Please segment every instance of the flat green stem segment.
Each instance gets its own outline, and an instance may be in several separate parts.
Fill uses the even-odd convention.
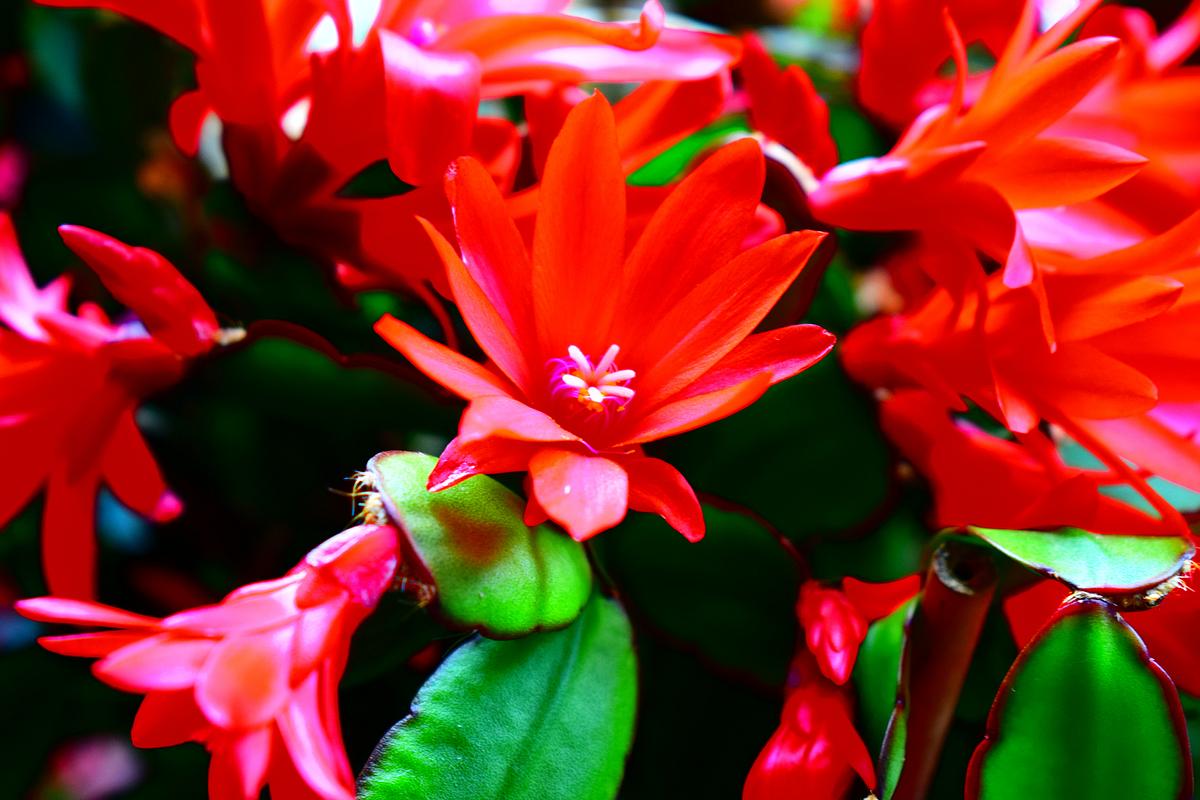
[[[378,745],[359,780],[358,800],[611,800],[618,790],[634,729],[637,673],[629,621],[617,602],[595,597],[570,628],[507,642],[474,638],[452,654],[417,693],[411,715],[396,725]]]
[[[1085,597],[1066,603],[1021,654],[1004,681],[988,720],[988,733],[972,759],[967,782],[967,800],[1031,800],[1071,798],[1094,800],[1182,800],[1191,796],[1191,768],[1185,724],[1177,692],[1167,676],[1149,656],[1141,641],[1110,604],[1098,598]]]
[[[1182,537],[1162,536],[1099,535],[1072,527],[1053,532],[1006,530],[973,527],[969,530],[1009,557],[1035,570],[1077,589],[1106,594],[1123,594],[1145,591],[1177,575],[1194,554],[1192,546]]]
[[[523,501],[491,477],[477,476],[437,493],[428,492],[425,485],[437,459],[425,454],[395,451],[378,454],[367,464],[388,515],[405,534],[406,556],[414,557],[438,591],[436,611],[449,625],[477,629],[489,636],[508,639],[538,630],[559,628],[573,621],[587,602],[593,579],[583,546],[548,526],[528,527],[523,523]]]

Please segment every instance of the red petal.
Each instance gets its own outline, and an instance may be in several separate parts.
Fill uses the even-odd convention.
[[[212,800],[257,800],[261,793],[270,761],[273,732],[270,727],[261,727],[213,743],[208,782],[209,795]]]
[[[16,601],[15,609],[24,616],[35,621],[105,627],[140,629],[153,629],[159,627],[160,621],[154,618],[131,613],[109,606],[87,601],[60,597],[41,597]]]
[[[151,335],[180,355],[194,356],[211,349],[219,329],[214,314],[194,287],[163,257],[148,249],[131,247],[101,233],[80,226],[62,225],[58,229],[65,243],[96,272],[112,294],[137,314]]]
[[[196,705],[191,688],[168,692],[152,692],[143,699],[133,723],[131,738],[135,747],[150,748],[174,746],[190,741],[199,741],[206,732],[211,729],[211,724],[202,715]]]
[[[354,800],[353,780],[348,761],[337,733],[337,712],[336,677],[313,673],[293,694],[293,699],[284,708],[276,722],[291,761],[299,775],[311,790],[324,800]],[[322,708],[329,709],[335,718],[330,721],[324,719]]]
[[[669,524],[691,542],[704,538],[705,522],[700,505],[692,488],[681,473],[665,461],[653,458],[635,457],[619,462],[628,475],[629,489],[628,505],[631,509],[659,514]]]
[[[795,325],[789,327],[752,335],[738,345],[686,390],[686,397],[706,394],[750,379],[761,373],[769,373],[772,385],[791,377],[813,366],[831,350],[837,340],[832,334],[817,325]]]
[[[543,413],[507,396],[490,396],[478,398],[470,403],[461,420],[459,440],[463,445],[494,437],[536,442],[569,442],[578,441],[578,437],[562,428],[555,420]]]
[[[529,462],[534,495],[549,517],[565,528],[572,538],[581,541],[618,524],[625,516],[628,499],[628,476],[618,463],[601,456],[584,455],[573,451],[545,448],[536,453]]]
[[[638,371],[638,393],[650,402],[669,397],[682,390],[711,368],[753,331],[799,274],[826,234],[809,231],[784,235],[745,252],[703,280],[659,320],[646,340],[638,343],[638,359],[629,359],[631,367]]]
[[[874,621],[890,614],[915,595],[920,589],[920,575],[911,575],[894,581],[881,583],[868,583],[849,576],[842,581],[842,591],[863,617],[869,621]]]
[[[505,438],[495,437],[465,443],[459,438],[452,440],[443,452],[437,464],[429,477],[427,488],[431,491],[441,491],[477,474],[494,474],[525,471],[530,457],[541,445],[528,444]]]
[[[89,658],[102,658],[121,648],[145,638],[148,634],[135,631],[103,631],[99,632],[60,636],[48,636],[39,638],[38,642],[49,651],[60,655]]]
[[[182,505],[176,496],[167,489],[157,464],[135,422],[133,413],[129,410],[120,417],[105,450],[101,467],[104,481],[123,504],[157,523],[169,522],[181,513]]]
[[[619,307],[626,316],[614,330],[627,350],[653,329],[666,313],[703,280],[727,264],[739,250],[752,223],[764,182],[765,168],[760,146],[752,140],[742,140],[722,148],[691,172],[662,202],[628,257]]]
[[[506,394],[512,391],[513,387],[493,372],[449,348],[428,338],[407,324],[389,315],[385,315],[374,326],[377,333],[406,357],[424,373],[441,385],[468,400],[485,395]]]
[[[771,381],[769,373],[761,373],[745,382],[713,392],[669,402],[638,421],[636,426],[625,438],[625,444],[643,443],[692,430],[728,416],[741,410],[757,400],[769,388]]]
[[[49,588],[54,595],[72,598],[87,599],[95,596],[95,559],[96,547],[94,525],[96,497],[100,480],[98,470],[93,468],[85,471],[73,480],[67,476],[67,469],[59,469],[52,473],[46,492],[42,531],[42,550],[43,566]]]
[[[1092,199],[1129,179],[1148,162],[1146,158],[1117,146],[1090,139],[1045,136],[1033,140],[995,160],[982,158],[971,176],[996,188],[1015,209],[1051,207],[1072,204]]]
[[[518,387],[527,392],[531,385],[530,370],[522,344],[472,277],[453,248],[431,224],[421,220],[444,265],[454,298],[469,328],[482,349]]]
[[[491,175],[473,158],[462,158],[456,161],[446,182],[446,186],[464,266],[518,342],[533,342],[533,314],[530,293],[532,270],[528,253],[517,229],[507,212],[504,200]]]
[[[194,157],[198,151],[204,123],[209,114],[213,113],[206,96],[199,90],[182,93],[172,104],[169,113],[169,127],[176,146],[186,155]]]
[[[586,353],[601,353],[612,343],[606,339],[616,307],[623,261],[626,214],[625,183],[620,163],[613,112],[604,96],[597,93],[573,108],[550,150],[541,186],[533,249],[533,304],[544,359],[564,355],[569,345],[576,345]]]
[[[469,52],[432,52],[413,45],[404,37],[387,30],[378,30],[385,70],[385,92],[390,164],[395,174],[408,183],[420,185],[437,181],[454,158],[469,152],[479,99],[480,64]]]

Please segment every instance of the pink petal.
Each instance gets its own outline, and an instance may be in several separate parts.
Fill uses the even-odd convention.
[[[15,609],[24,616],[34,621],[118,628],[128,628],[137,630],[158,628],[160,621],[151,617],[130,613],[117,608],[88,601],[59,597],[41,597],[16,601]]]
[[[336,687],[332,681],[323,681],[320,673],[313,673],[294,693],[291,701],[284,708],[277,721],[278,729],[294,767],[309,788],[324,800],[354,800],[353,780],[341,740],[330,736],[321,710],[324,705],[336,712]]]
[[[131,738],[135,747],[152,748],[174,746],[190,741],[200,741],[206,732],[211,731],[211,724],[200,712],[194,700],[194,693],[190,688],[181,690],[152,692],[145,697],[140,705],[132,727]]]
[[[449,443],[429,477],[427,488],[431,491],[441,491],[477,474],[494,474],[526,471],[529,460],[541,445],[497,437],[465,442],[457,437]]]
[[[132,411],[127,411],[119,418],[104,453],[102,467],[104,481],[123,504],[155,522],[162,523],[171,521],[181,513],[182,505],[178,499],[166,486],[157,464],[136,424]]]
[[[196,681],[196,702],[202,712],[214,725],[226,729],[242,729],[264,725],[279,713],[289,697],[290,654],[292,638],[288,629],[278,631],[230,637],[219,643],[212,651]]]
[[[628,498],[628,478],[624,469],[617,463],[601,456],[586,455],[566,450],[544,448],[532,457],[529,465],[534,495],[549,517],[564,527],[574,539],[581,541],[618,524],[625,516]]]
[[[273,732],[269,726],[263,726],[222,740],[212,747],[212,759],[209,770],[208,787],[211,800],[258,800],[264,783],[271,756]]]
[[[116,650],[146,638],[150,634],[134,631],[105,631],[99,632],[59,636],[39,637],[38,642],[49,651],[60,655],[90,658],[101,658],[107,656]]]
[[[164,633],[149,637],[113,653],[95,664],[94,671],[98,678],[122,690],[140,693],[183,689],[193,685],[214,647],[214,641],[207,639],[181,638],[173,634]]]

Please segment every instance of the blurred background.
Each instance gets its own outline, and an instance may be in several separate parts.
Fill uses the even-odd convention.
[[[350,478],[376,452],[395,448],[438,452],[454,433],[461,405],[410,368],[370,330],[386,310],[437,336],[437,325],[422,303],[391,293],[347,294],[323,265],[284,244],[250,214],[221,171],[218,141],[197,161],[178,154],[164,126],[170,102],[193,84],[191,55],[151,30],[103,12],[42,8],[24,0],[0,0],[0,209],[12,212],[24,254],[39,284],[65,272],[74,277],[73,301],[92,300],[118,311],[92,274],[76,262],[55,233],[59,223],[83,224],[164,254],[198,287],[225,323],[249,328],[245,343],[197,363],[182,383],[145,403],[138,418],[186,512],[172,524],[152,527],[106,495],[99,502],[100,600],[154,616],[215,601],[239,585],[281,575],[315,545],[347,526],[354,514]],[[746,772],[778,721],[784,677],[795,640],[793,605],[799,580],[778,539],[794,542],[816,577],[891,580],[918,570],[927,538],[925,490],[895,459],[879,431],[871,398],[847,381],[833,357],[740,415],[661,445],[655,452],[680,467],[706,499],[710,535],[693,547],[657,520],[638,515],[596,541],[592,554],[626,602],[637,627],[642,676],[638,732],[621,797],[737,798]],[[41,502],[36,500],[0,534],[0,754],[0,798],[205,798],[208,757],[198,745],[134,751],[127,738],[138,700],[94,681],[85,660],[53,656],[33,644],[44,629],[10,611],[16,598],[45,594],[37,553]],[[779,58],[801,62],[827,97],[842,160],[883,152],[892,143],[854,107],[849,76],[856,62],[854,41],[868,0],[696,0],[674,4],[674,11],[728,30],[758,28]],[[462,635],[444,629],[410,599],[390,594],[356,638],[342,692],[343,729],[356,770],[385,731],[406,713],[416,688]],[[999,619],[990,628],[963,698],[938,784],[938,796],[961,797],[962,776],[996,687],[1016,651]],[[841,333],[880,304],[867,271],[890,243],[881,237],[844,238],[806,318]],[[682,145],[656,178],[668,180],[698,151],[743,124],[734,118]],[[883,729],[864,707],[867,744],[877,746]],[[1147,6],[1165,22],[1182,2]]]

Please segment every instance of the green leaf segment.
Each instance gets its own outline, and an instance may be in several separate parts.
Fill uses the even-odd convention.
[[[402,530],[407,565],[419,569],[436,588],[436,612],[451,626],[478,630],[494,638],[514,638],[537,630],[561,628],[576,618],[587,601],[592,585],[592,573],[582,546],[549,526],[527,527],[522,520],[523,501],[491,477],[477,476],[437,493],[427,491],[426,482],[437,458],[416,452],[384,452],[372,458],[367,467],[390,520]]]
[[[516,641],[494,641],[476,637],[455,651],[416,694],[411,715],[396,725],[380,742],[359,780],[358,800],[609,800],[616,795],[633,735],[637,689],[637,673],[629,621],[618,603],[596,596],[570,628],[561,631],[535,634]]]
[[[1192,780],[1186,729],[1178,694],[1166,674],[1148,655],[1143,643],[1110,604],[1098,598],[1082,597],[1065,604],[1018,658],[1005,680],[989,718],[987,737],[973,755],[967,784],[967,800],[1033,800],[1067,798],[1095,800],[1180,800],[1191,797]]]
[[[1073,528],[1050,532],[990,529],[973,527],[969,530],[1009,557],[1037,571],[1062,582],[1073,588],[1104,594],[1125,594],[1149,589],[1177,575],[1194,554],[1193,548],[1185,539],[1175,536],[1146,536],[1100,535]]]

